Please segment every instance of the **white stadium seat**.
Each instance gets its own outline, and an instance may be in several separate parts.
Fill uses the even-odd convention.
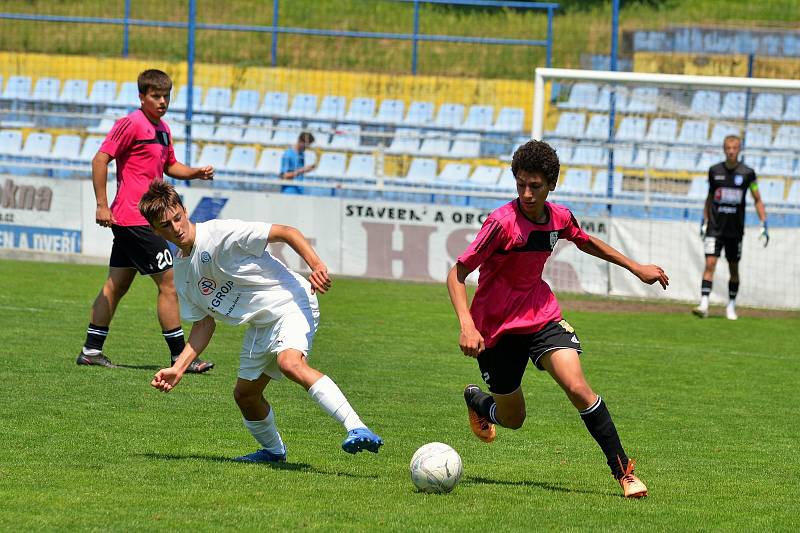
[[[235,95],[231,111],[232,110],[234,113],[251,114],[258,112],[261,96],[259,92],[255,90],[238,90]]]
[[[30,99],[36,101],[40,101],[55,102],[58,98],[59,91],[61,84],[60,79],[49,77],[42,77],[37,80]]]
[[[253,147],[239,146],[235,146],[231,151],[229,158],[226,165],[227,170],[234,171],[251,172],[255,172],[256,160],[256,151]]]
[[[414,158],[411,162],[406,178],[408,180],[420,182],[430,182],[436,179],[437,173],[437,164],[435,159],[425,158]]]
[[[288,114],[288,108],[289,98],[287,93],[283,92],[267,92],[264,97],[261,107],[258,109],[258,113],[263,115],[270,116],[281,117]]]

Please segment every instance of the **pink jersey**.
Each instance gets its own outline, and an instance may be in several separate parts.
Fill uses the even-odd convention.
[[[176,162],[169,126],[162,120],[156,125],[149,120],[140,108],[116,122],[106,137],[99,150],[117,160],[117,193],[111,205],[111,210],[117,224],[121,226],[132,226],[149,225],[138,209],[138,203],[152,181],[163,178],[164,170]]]
[[[539,331],[549,322],[559,322],[562,318],[559,305],[549,286],[542,278],[543,269],[559,238],[565,238],[577,244],[584,244],[590,237],[582,230],[569,209],[563,206],[545,202],[548,219],[545,223],[536,223],[527,218],[519,208],[518,198],[492,212],[471,244],[457,260],[471,272],[480,266],[478,285],[470,309],[473,320],[487,347],[494,346],[504,333],[533,333]]]

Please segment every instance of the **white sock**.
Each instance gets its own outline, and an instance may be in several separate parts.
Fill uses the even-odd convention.
[[[735,309],[735,300],[729,300],[728,304],[728,308],[731,309]]]
[[[699,307],[702,308],[707,309],[709,305],[709,297],[706,295],[702,295],[701,298]]]
[[[337,385],[328,377],[328,376],[324,375],[312,385],[308,391],[311,397],[331,416],[344,425],[345,429],[349,431],[356,428],[366,427],[351,406]]]
[[[273,453],[280,454],[286,454],[286,449],[275,424],[274,410],[270,407],[269,413],[265,419],[260,421],[251,421],[243,419],[244,424],[248,430],[259,444],[264,448]]]

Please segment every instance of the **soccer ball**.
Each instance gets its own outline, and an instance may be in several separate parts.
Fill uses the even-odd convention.
[[[450,492],[460,480],[462,473],[462,460],[458,453],[448,445],[437,442],[433,442],[424,445],[417,450],[412,457],[410,465],[411,480],[418,490],[427,493],[443,493]]]

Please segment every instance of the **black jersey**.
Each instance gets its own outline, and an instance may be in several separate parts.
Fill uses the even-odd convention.
[[[709,194],[711,198],[707,231],[707,235],[711,237],[742,238],[744,232],[745,212],[745,205],[747,192],[756,179],[754,170],[740,162],[735,168],[730,169],[722,162],[709,167]]]

